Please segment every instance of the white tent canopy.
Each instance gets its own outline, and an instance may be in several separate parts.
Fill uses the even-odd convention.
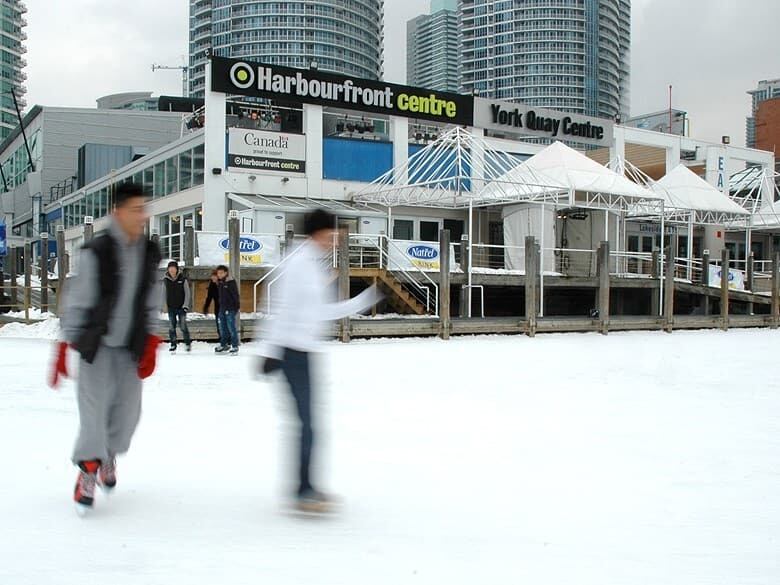
[[[529,177],[546,177],[551,181],[551,185],[563,185],[565,189],[565,197],[558,200],[556,204],[614,210],[640,205],[648,207],[658,216],[664,198],[637,184],[560,142],[556,142],[522,163],[505,175],[488,184],[483,191],[484,196],[489,196],[498,184],[527,184]]]
[[[693,214],[693,222],[697,224],[704,224],[721,225],[739,219],[744,219],[749,213],[719,190],[708,183],[685,166],[681,164],[673,169],[658,181],[650,185],[650,189],[660,196],[664,198],[667,220],[676,221],[687,220],[689,215]]]

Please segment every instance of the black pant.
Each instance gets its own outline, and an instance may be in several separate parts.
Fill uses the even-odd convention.
[[[310,482],[310,466],[313,441],[313,433],[311,411],[311,391],[309,353],[285,349],[281,368],[289,384],[296,405],[301,427],[299,463],[299,482],[298,495],[313,488]]]

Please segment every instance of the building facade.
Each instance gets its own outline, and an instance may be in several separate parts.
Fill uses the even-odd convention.
[[[756,88],[747,92],[751,96],[752,102],[751,116],[747,117],[746,124],[746,146],[750,148],[756,147],[756,115],[760,105],[763,101],[774,98],[780,97],[780,79],[775,79],[771,80],[761,80]]]
[[[527,105],[612,119],[628,119],[630,70],[630,0],[533,0],[519,3],[508,0],[459,0],[461,91],[485,97],[523,102]]]
[[[759,105],[755,117],[755,148],[762,150],[773,152],[775,156],[776,164],[776,169],[780,174],[780,166],[777,162],[780,155],[780,96],[762,101]]]
[[[182,114],[178,113],[34,106],[23,118],[27,144],[18,125],[0,145],[0,163],[3,173],[0,182],[0,221],[5,220],[9,235],[30,238],[36,237],[47,227],[39,206],[62,199],[96,176],[103,176],[176,140],[181,136]]]
[[[383,0],[300,0],[296,1],[240,0],[190,0],[190,32],[189,97],[203,97],[205,92],[206,51],[210,50],[217,55],[300,68],[312,67],[324,71],[371,79],[380,79],[382,75],[383,53]]]
[[[25,85],[26,75],[23,70],[27,63],[24,57],[26,50],[24,43],[27,37],[24,28],[28,24],[23,16],[27,11],[26,5],[22,2],[17,0],[1,0],[0,5],[0,35],[2,36],[0,68],[0,140],[5,139],[18,124],[17,112],[11,91],[15,93],[20,111],[24,110],[26,106],[24,96],[26,92]]]
[[[407,83],[414,86],[425,87],[441,91],[458,92],[460,83],[458,65],[458,31],[457,0],[441,0],[431,4],[431,14],[419,16],[407,22]]]

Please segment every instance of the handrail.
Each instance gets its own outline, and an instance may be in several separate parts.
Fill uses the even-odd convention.
[[[283,266],[305,246],[301,245],[287,253],[280,263],[275,266],[254,283],[253,292],[253,305],[255,313],[257,310],[257,289],[266,279],[278,269]]]

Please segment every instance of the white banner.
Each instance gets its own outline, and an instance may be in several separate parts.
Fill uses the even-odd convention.
[[[440,247],[438,242],[424,242],[414,241],[392,240],[388,250],[388,262],[390,270],[409,270],[418,269],[425,271],[436,272],[440,271]],[[450,245],[450,272],[456,269],[454,245]]]
[[[306,167],[306,140],[304,135],[275,132],[254,129],[236,128],[229,128],[227,164],[229,169],[247,172],[270,171],[277,171],[287,173],[305,173]]]
[[[742,271],[734,269],[729,269],[728,276],[729,289],[744,291],[745,287],[744,275]],[[720,288],[721,284],[722,271],[720,266],[709,265],[709,286]]]
[[[271,235],[241,235],[239,246],[241,259],[240,266],[245,267],[274,266],[281,261],[280,244],[280,237]],[[230,258],[230,249],[228,233],[197,232],[199,255],[199,262],[201,266],[214,266],[222,264],[228,265]]]

